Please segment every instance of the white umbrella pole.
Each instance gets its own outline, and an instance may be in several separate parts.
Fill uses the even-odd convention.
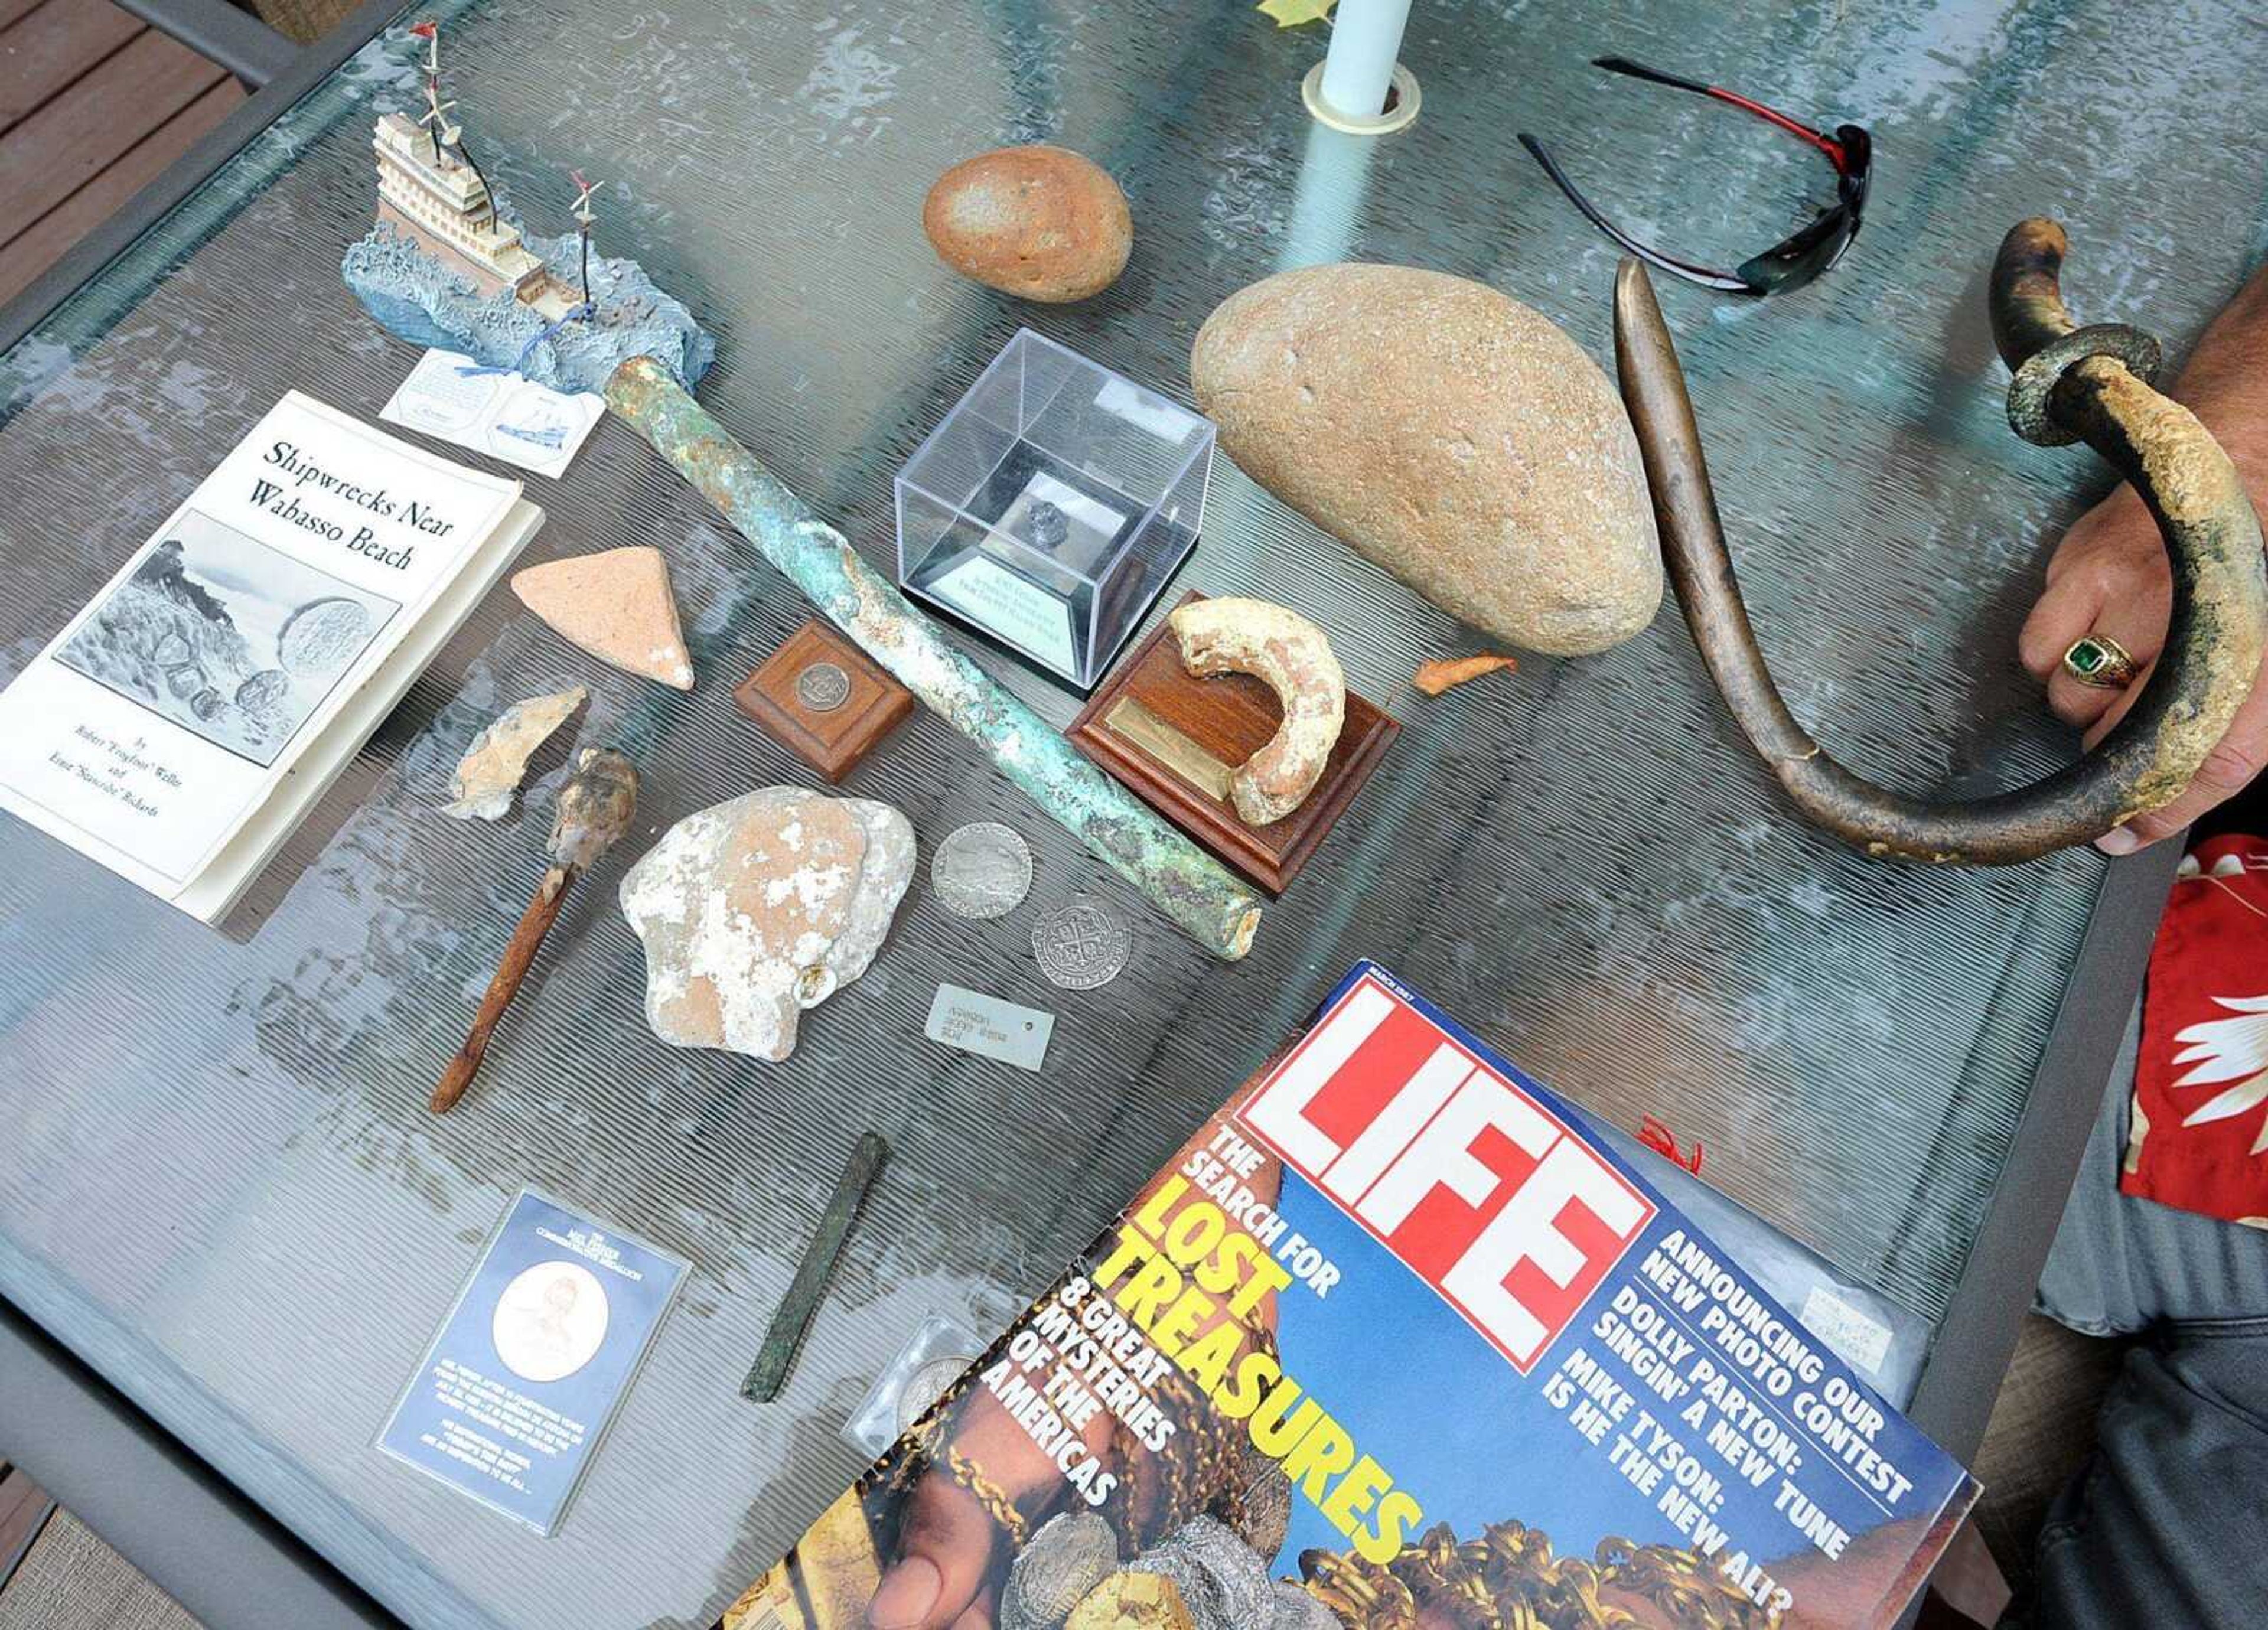
[[[1379,117],[1384,110],[1410,8],[1410,0],[1340,0],[1333,18],[1331,39],[1320,86],[1320,98],[1328,107],[1344,117],[1365,121]]]

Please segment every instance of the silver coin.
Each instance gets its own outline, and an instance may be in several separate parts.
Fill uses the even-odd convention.
[[[798,698],[803,706],[815,712],[829,712],[842,706],[850,697],[851,687],[850,675],[842,667],[831,662],[821,661],[806,667],[798,675],[795,687]]]
[[[946,909],[963,918],[983,919],[1004,916],[1024,901],[1034,876],[1031,854],[1022,837],[1012,830],[996,822],[977,822],[957,829],[939,845],[932,860],[931,881]]]
[[[895,1416],[900,1434],[908,1430],[926,1413],[975,1361],[977,1354],[949,1354],[925,1361],[904,1382],[896,1401]]]
[[[1131,947],[1131,928],[1125,917],[1091,896],[1075,895],[1043,912],[1035,923],[1032,934],[1034,952],[1044,977],[1059,988],[1086,990],[1100,987],[1116,977],[1127,963]]]

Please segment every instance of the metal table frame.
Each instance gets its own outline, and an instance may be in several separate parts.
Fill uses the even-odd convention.
[[[0,1298],[0,1448],[212,1630],[332,1630],[396,1622],[269,1513],[252,1503],[97,1374]],[[1918,1426],[1963,1460],[1974,1457],[2012,1354],[2145,970],[2149,946],[2180,856],[2170,842],[2110,866],[2028,1094],[2017,1133],[1908,1412]],[[0,351],[13,346],[305,94],[376,36],[402,11],[397,0],[368,0],[343,25],[298,57],[0,313]]]

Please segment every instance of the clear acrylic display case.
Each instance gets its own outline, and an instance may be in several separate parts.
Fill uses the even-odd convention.
[[[1216,436],[1211,421],[1029,330],[1020,330],[909,461],[895,481],[900,584],[909,594],[973,625],[1083,691],[1091,689],[1195,544],[1202,527]]]

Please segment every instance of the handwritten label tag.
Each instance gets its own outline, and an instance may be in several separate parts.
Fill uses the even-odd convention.
[[[1894,1332],[1886,1325],[1823,1286],[1813,1286],[1799,1315],[1803,1324],[1833,1348],[1838,1356],[1871,1376],[1879,1374],[1890,1346]]]
[[[605,409],[604,398],[593,393],[566,395],[513,373],[482,370],[468,357],[437,350],[428,351],[381,411],[380,418],[553,478],[562,476]]]
[[[1041,1069],[1055,1021],[1054,1014],[1026,1008],[997,998],[950,985],[941,985],[938,991],[925,1026],[925,1034],[932,1040],[1035,1073]]]

